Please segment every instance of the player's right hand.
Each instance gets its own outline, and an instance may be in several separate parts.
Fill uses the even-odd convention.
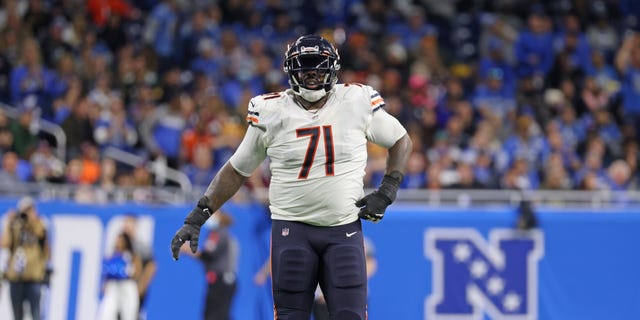
[[[190,247],[192,254],[197,252],[200,230],[200,226],[195,225],[191,224],[184,224],[176,233],[173,238],[171,242],[171,247],[172,255],[174,260],[178,260],[180,251],[180,249],[185,242],[188,241],[190,242]]]
[[[197,206],[189,213],[185,219],[182,227],[175,234],[171,242],[171,248],[173,259],[178,260],[181,246],[187,241],[190,241],[190,248],[194,255],[197,251],[200,232],[201,227],[211,215],[213,211],[208,207],[209,200],[207,196],[203,196],[198,202]]]

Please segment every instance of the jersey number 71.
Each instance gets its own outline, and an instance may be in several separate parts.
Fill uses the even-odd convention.
[[[310,138],[304,159],[303,164],[298,177],[300,179],[306,179],[308,176],[314,160],[320,136],[322,134],[324,138],[325,154],[326,159],[325,166],[325,174],[328,176],[334,176],[334,152],[332,132],[332,127],[328,125],[323,127],[318,126],[306,128],[301,128],[296,130],[296,134],[298,138],[303,137],[310,136]]]

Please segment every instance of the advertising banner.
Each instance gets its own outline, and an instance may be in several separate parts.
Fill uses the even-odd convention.
[[[364,223],[368,247],[378,266],[369,281],[369,319],[559,319],[640,319],[640,258],[635,245],[640,242],[640,211],[629,208],[603,210],[536,208],[540,228],[527,232],[514,230],[518,208],[507,207],[485,208],[430,208],[425,205],[393,205],[379,224]],[[46,220],[50,231],[53,273],[45,294],[43,308],[46,319],[95,319],[101,302],[103,261],[113,249],[116,236],[123,228],[124,220],[133,216],[136,220],[136,238],[150,249],[158,265],[144,306],[147,319],[202,319],[206,280],[205,272],[200,262],[186,255],[173,262],[168,243],[192,206],[88,205],[57,201],[37,201],[37,210]],[[235,220],[230,230],[239,242],[238,285],[232,308],[233,319],[260,320],[274,318],[269,283],[257,284],[253,278],[268,259],[271,228],[267,208],[258,204],[229,204],[223,208]],[[7,282],[3,280],[0,292],[0,319],[11,319],[11,309]],[[0,213],[4,216],[16,207],[17,199],[0,199]]]

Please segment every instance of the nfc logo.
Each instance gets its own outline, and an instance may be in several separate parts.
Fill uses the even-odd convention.
[[[538,263],[544,252],[544,238],[542,232],[538,231],[521,232],[510,229],[495,229],[490,232],[488,242],[473,228],[435,228],[425,231],[425,255],[433,262],[432,275],[432,294],[425,300],[425,319],[468,320],[481,319],[486,312],[493,320],[536,320],[538,315]]]

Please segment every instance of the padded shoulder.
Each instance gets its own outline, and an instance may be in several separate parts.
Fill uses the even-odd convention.
[[[270,116],[277,113],[282,104],[282,100],[287,96],[284,92],[274,92],[256,96],[250,100],[246,120],[249,125],[261,127],[270,117]]]
[[[370,86],[358,83],[348,83],[344,84],[337,85],[335,89],[337,94],[344,97],[348,96],[353,97],[360,97],[371,113],[376,111],[385,106],[384,100],[378,91],[374,89]]]

